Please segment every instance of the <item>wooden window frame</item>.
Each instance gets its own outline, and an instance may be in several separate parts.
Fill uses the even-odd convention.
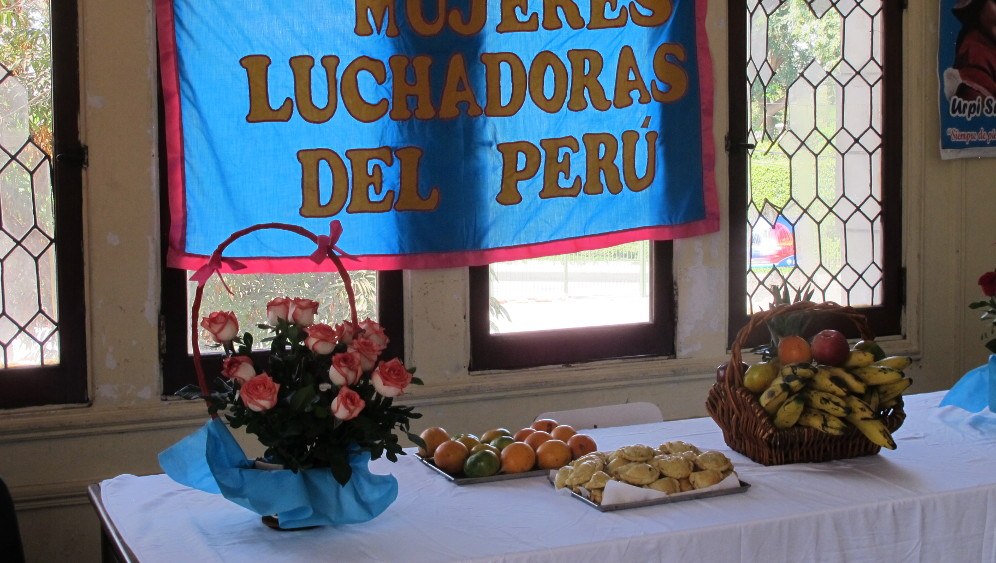
[[[882,177],[882,229],[884,250],[881,305],[855,308],[867,317],[870,329],[877,335],[900,335],[903,330],[901,321],[906,295],[906,278],[902,260],[902,89],[903,84],[902,53],[902,15],[904,2],[897,0],[883,0],[883,76],[881,173]],[[732,343],[741,327],[747,324],[750,316],[745,309],[747,258],[747,240],[744,229],[747,224],[747,191],[748,153],[742,141],[747,138],[747,88],[742,61],[747,60],[747,26],[746,11],[743,0],[729,0],[728,67],[730,132],[727,141],[729,161],[730,196],[729,214],[730,226],[730,263],[728,343]],[[852,338],[857,336],[854,325],[845,322],[834,326]],[[767,335],[759,335],[746,343],[758,346]]]
[[[489,311],[490,285],[489,266],[470,267],[470,322],[471,354],[470,371],[518,369],[551,365],[565,365],[618,358],[652,356],[673,356],[675,352],[675,329],[673,273],[673,244],[669,241],[651,243],[651,322],[501,334],[491,334]]]
[[[51,6],[52,76],[55,157],[52,164],[52,181],[55,221],[55,239],[58,303],[59,363],[55,365],[0,369],[0,409],[62,404],[82,404],[88,402],[84,276],[82,197],[82,171],[86,164],[86,151],[80,140],[79,120],[80,102],[78,15],[76,2],[53,2]]]

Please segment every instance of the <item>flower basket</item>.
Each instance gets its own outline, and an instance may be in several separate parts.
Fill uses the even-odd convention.
[[[741,352],[745,341],[754,330],[763,326],[774,317],[798,313],[840,316],[853,323],[863,339],[870,340],[874,338],[865,317],[851,308],[833,303],[798,302],[779,306],[754,314],[732,342],[730,361],[718,368],[716,383],[710,388],[706,402],[707,411],[721,429],[726,443],[734,450],[766,466],[795,463],[820,462],[878,454],[881,447],[871,442],[852,426],[843,435],[833,436],[808,427],[796,426],[786,429],[777,429],[755,395],[742,384],[747,366],[743,363]],[[882,414],[882,421],[892,433],[901,426],[905,418],[902,400]]]
[[[422,416],[408,407],[394,405],[392,399],[418,380],[399,360],[378,361],[389,340],[381,327],[371,320],[359,321],[350,277],[336,251],[341,228],[334,220],[328,236],[318,236],[300,227],[278,223],[261,224],[238,231],[221,243],[204,266],[190,278],[198,283],[191,310],[193,359],[198,382],[197,388],[180,390],[180,396],[205,399],[211,418],[202,428],[159,454],[160,465],[175,482],[222,496],[262,516],[269,527],[277,520],[280,530],[364,522],[382,513],[397,497],[398,483],[392,475],[375,475],[368,470],[368,462],[385,454],[391,462],[404,454],[394,431],[404,432],[415,444],[422,441],[409,431],[409,420]],[[224,269],[239,270],[244,266],[221,255],[227,247],[241,237],[262,229],[278,229],[304,236],[318,245],[311,258],[316,264],[330,259],[344,282],[351,317],[334,327],[315,322],[319,302],[304,298],[274,298],[267,307],[268,321],[259,326],[273,332],[265,371],[258,372],[252,354],[252,334],[240,335],[235,313],[215,312],[198,324],[205,282]],[[205,327],[226,352],[225,367],[213,385],[209,383],[201,359],[199,328]],[[277,462],[274,469],[247,457],[218,415],[223,413],[232,427],[244,427],[266,447],[265,462]]]

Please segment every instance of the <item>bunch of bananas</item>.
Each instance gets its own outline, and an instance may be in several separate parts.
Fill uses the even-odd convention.
[[[807,426],[832,435],[842,435],[851,424],[874,444],[890,449],[897,448],[890,432],[881,419],[881,415],[899,403],[902,394],[913,382],[903,371],[913,362],[909,356],[889,356],[876,360],[872,352],[853,348],[842,366],[831,366],[812,363],[795,363],[782,366],[775,360],[753,364],[744,375],[744,386],[756,395],[761,406],[771,417],[775,428],[786,429],[798,425]]]

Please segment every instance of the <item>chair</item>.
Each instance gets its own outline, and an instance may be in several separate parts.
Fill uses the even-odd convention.
[[[14,563],[25,561],[22,542],[19,530],[14,504],[8,489],[2,478],[0,478],[0,559]]]
[[[569,410],[545,412],[539,415],[537,419],[552,419],[561,424],[569,425],[577,429],[587,429],[657,422],[663,422],[663,414],[657,405],[647,402],[634,402],[630,403],[589,407]]]

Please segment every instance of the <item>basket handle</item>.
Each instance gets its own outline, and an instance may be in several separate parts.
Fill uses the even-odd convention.
[[[221,273],[223,266],[227,264],[230,271],[237,271],[246,267],[235,260],[221,258],[224,250],[238,239],[253,232],[266,229],[275,229],[287,231],[300,235],[316,243],[317,249],[309,257],[318,264],[330,258],[343,281],[350,309],[351,320],[354,325],[358,325],[358,320],[355,296],[350,277],[340,258],[336,253],[349,256],[335,245],[342,232],[341,222],[335,220],[330,223],[330,232],[328,236],[315,234],[297,225],[281,223],[269,223],[259,224],[234,232],[215,249],[206,263],[189,278],[198,283],[191,309],[191,338],[193,354],[193,362],[199,386],[206,402],[210,405],[208,397],[211,391],[208,385],[201,359],[201,353],[199,345],[199,312],[203,297],[204,287],[208,279],[216,272],[224,285]],[[211,418],[218,418],[216,412]]]
[[[817,303],[806,301],[789,304],[779,305],[752,315],[746,324],[742,327],[731,345],[731,360],[727,366],[724,381],[726,386],[732,389],[743,385],[742,347],[749,336],[757,327],[765,324],[773,318],[794,313],[823,314],[833,314],[847,318],[855,325],[863,339],[868,340],[874,339],[874,335],[865,316],[849,306],[842,306],[833,302]]]

